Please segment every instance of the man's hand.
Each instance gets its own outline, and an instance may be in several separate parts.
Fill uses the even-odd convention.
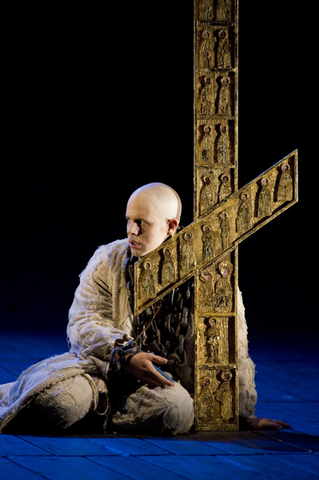
[[[168,386],[174,386],[174,382],[171,382],[158,372],[154,367],[153,362],[157,364],[164,364],[168,361],[162,357],[149,353],[143,352],[139,352],[131,357],[127,363],[125,361],[121,367],[135,376],[140,380],[152,386],[159,386],[163,387]]]
[[[291,428],[291,426],[283,421],[257,417],[252,419],[247,418],[243,419],[243,424],[245,429],[249,430],[253,430],[257,429],[258,430],[265,429],[280,430],[283,428]]]

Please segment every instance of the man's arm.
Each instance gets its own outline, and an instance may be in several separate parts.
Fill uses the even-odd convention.
[[[132,339],[130,335],[131,329],[132,316],[128,302],[125,280],[121,275],[124,255],[126,251],[126,244],[120,241],[109,245],[101,247],[97,250],[80,276],[80,283],[75,293],[74,300],[69,312],[69,320],[67,331],[72,351],[81,358],[95,357],[104,362],[110,360],[111,353],[116,346],[126,345]]]
[[[129,309],[126,287],[122,288],[121,279],[123,253],[119,248],[113,253],[109,245],[98,249],[81,275],[80,284],[76,291],[73,303],[70,309],[68,328],[67,329],[72,351],[82,358],[93,356],[104,362],[109,362],[115,348],[126,344],[132,339],[129,335],[131,328],[131,313]],[[165,364],[168,360],[150,353],[140,352],[133,355],[128,355],[125,362],[121,363],[121,366],[142,381],[153,386],[173,386],[174,384],[157,371],[153,364]],[[123,305],[127,304],[128,310],[114,315],[115,310],[118,304]],[[120,322],[122,317],[127,319],[128,324],[123,326]],[[113,316],[120,318],[118,322],[114,321]],[[114,292],[118,298],[114,302]],[[123,331],[125,327],[127,333]],[[126,253],[126,244],[124,248]]]

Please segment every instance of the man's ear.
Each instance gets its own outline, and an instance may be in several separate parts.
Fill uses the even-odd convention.
[[[168,234],[172,236],[176,232],[177,226],[178,228],[179,222],[175,219],[171,219],[169,220],[168,221]]]

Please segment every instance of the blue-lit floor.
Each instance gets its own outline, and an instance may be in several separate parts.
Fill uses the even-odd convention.
[[[181,479],[261,479],[317,479],[319,475],[319,356],[318,339],[309,336],[302,336],[298,333],[288,336],[281,333],[255,334],[250,340],[250,353],[256,364],[256,380],[259,397],[257,408],[257,415],[280,419],[292,425],[292,430],[227,433],[192,433],[186,436],[174,437],[125,436],[113,435],[58,437],[23,435],[0,435],[0,480],[29,479],[47,479],[54,480],[72,478],[77,480],[126,479],[168,480]],[[0,383],[12,382],[24,368],[52,354],[64,353],[67,349],[65,335],[61,334],[23,334],[2,331],[0,335]]]

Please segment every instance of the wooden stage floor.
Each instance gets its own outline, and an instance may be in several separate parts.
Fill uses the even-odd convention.
[[[288,337],[282,333],[263,333],[250,337],[250,353],[256,364],[256,381],[259,398],[257,406],[257,415],[281,419],[292,425],[292,430],[225,433],[191,433],[185,436],[167,437],[103,435],[91,436],[80,436],[0,435],[0,480],[59,479],[92,480],[99,479],[118,480],[131,479],[135,480],[221,479],[275,479],[319,479],[319,358],[318,337],[297,334]],[[0,335],[0,383],[12,382],[23,369],[50,355],[68,351],[64,334],[27,334],[2,331]]]

